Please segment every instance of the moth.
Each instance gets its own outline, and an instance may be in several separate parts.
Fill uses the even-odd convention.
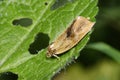
[[[81,16],[78,16],[66,30],[59,36],[58,35],[58,39],[57,37],[56,40],[50,44],[47,48],[47,52],[46,56],[49,57],[55,56],[53,57],[59,58],[57,55],[61,54],[67,51],[73,47],[87,34],[91,29],[95,23],[90,21],[88,21],[90,20],[86,18]]]

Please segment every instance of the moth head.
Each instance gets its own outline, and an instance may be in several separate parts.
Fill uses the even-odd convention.
[[[52,57],[55,53],[56,50],[51,48],[50,45],[47,49],[47,54],[45,55],[49,58]]]
[[[46,55],[48,58],[52,57],[52,55],[48,50]]]
[[[47,55],[45,55],[49,58],[53,56],[57,58],[59,61],[60,59],[54,52],[56,51],[54,50],[51,51],[53,52],[49,51],[51,52],[47,51]]]

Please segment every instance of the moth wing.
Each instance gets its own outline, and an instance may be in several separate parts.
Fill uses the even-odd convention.
[[[69,28],[68,26],[68,28],[61,36],[65,35],[64,36],[64,40],[62,41],[63,40],[59,40],[62,42],[60,46],[56,49],[56,53],[54,54],[59,54],[65,52],[73,47],[87,34],[91,29],[94,24],[95,23],[88,20],[89,19],[79,16]],[[59,38],[61,38],[60,36]]]

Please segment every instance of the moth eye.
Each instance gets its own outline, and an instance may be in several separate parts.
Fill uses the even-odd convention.
[[[48,58],[52,56],[49,52],[48,52],[46,56],[48,57]]]

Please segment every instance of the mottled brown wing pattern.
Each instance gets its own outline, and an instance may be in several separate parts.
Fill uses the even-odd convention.
[[[94,22],[89,21],[87,18],[80,16],[76,18],[70,26],[70,27],[67,28],[54,42],[48,46],[47,54],[47,58],[48,57],[54,56],[58,58],[57,55],[60,54],[64,53],[65,52],[75,46],[86,34],[90,31],[94,24]]]

